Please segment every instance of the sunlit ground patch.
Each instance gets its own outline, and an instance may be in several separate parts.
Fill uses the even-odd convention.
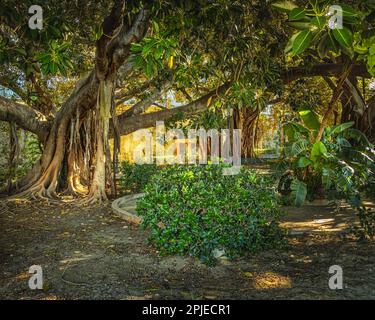
[[[245,276],[249,278],[253,281],[254,287],[259,290],[276,289],[283,289],[290,288],[292,287],[292,283],[290,278],[273,272],[257,272],[257,273],[250,274],[252,273],[246,273]]]

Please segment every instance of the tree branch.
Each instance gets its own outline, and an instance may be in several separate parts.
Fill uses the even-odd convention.
[[[124,10],[125,6],[125,2],[122,0],[116,0],[111,10],[111,13],[104,20],[102,26],[103,34],[100,38],[96,43],[96,68],[97,76],[101,79],[107,75],[110,60],[107,55],[108,51],[107,45],[111,42],[111,39],[114,35],[116,31],[121,25],[122,17]]]
[[[100,51],[97,55],[96,65],[92,71],[78,82],[73,92],[63,105],[56,116],[57,121],[64,117],[71,117],[78,107],[83,112],[88,110],[94,106],[96,102],[99,83],[102,77],[116,77],[116,70],[123,65],[130,55],[130,47],[131,43],[138,41],[143,38],[147,30],[149,13],[145,8],[138,13],[138,15],[128,32],[124,25],[113,37],[108,43],[108,37],[106,37],[103,45],[98,45]],[[133,65],[126,63],[125,66],[128,66],[124,72],[129,72]],[[107,61],[101,61],[104,56]],[[105,53],[101,48],[105,46]],[[111,28],[115,28],[114,24]],[[121,1],[117,1],[119,4]]]
[[[125,25],[121,28],[120,32],[112,39],[108,45],[108,55],[112,57],[112,63],[115,69],[119,69],[123,64],[130,56],[130,48],[132,43],[139,42],[145,35],[148,29],[150,12],[146,6],[138,13],[132,25],[129,30]]]
[[[166,81],[166,82],[162,84],[161,88],[155,88],[151,94],[144,99],[140,101],[134,105],[129,109],[123,113],[123,117],[129,117],[145,112],[149,106],[151,106],[155,101],[164,91],[169,89],[171,86],[171,81]]]
[[[50,126],[50,122],[46,121],[42,114],[26,106],[0,96],[0,121],[13,122],[17,124],[21,128],[25,130],[36,134],[41,141],[45,140],[48,134]]]
[[[284,83],[287,84],[298,79],[307,77],[324,76],[340,76],[345,70],[345,64],[331,64],[327,63],[325,64],[320,64],[316,65],[311,68],[307,68],[299,67],[292,68],[282,74],[281,73],[281,78]],[[359,76],[367,78],[371,78],[365,66],[361,64],[357,64],[353,66],[352,73],[355,76]]]
[[[119,125],[119,132],[122,136],[133,132],[139,129],[152,127],[156,125],[156,121],[162,121],[167,120],[179,114],[186,116],[192,115],[207,110],[209,105],[210,99],[214,100],[224,93],[230,86],[231,85],[228,83],[222,85],[208,94],[188,104],[183,106],[151,113],[141,114],[134,116],[130,117],[126,117],[124,113],[118,117]],[[111,123],[111,127],[109,136],[113,138],[113,126]]]

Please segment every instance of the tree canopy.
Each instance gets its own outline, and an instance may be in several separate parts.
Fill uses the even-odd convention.
[[[354,121],[356,128],[364,133],[373,142],[375,138],[375,98],[368,89],[369,79],[375,76],[375,34],[374,29],[375,3],[366,0],[340,1],[343,17],[343,28],[332,29],[331,11],[334,1],[259,1],[200,0],[196,1],[41,1],[39,5],[43,8],[43,30],[31,30],[28,25],[28,9],[33,3],[28,0],[21,3],[5,0],[0,7],[0,85],[7,90],[0,98],[0,120],[11,123],[21,129],[34,133],[42,146],[42,156],[29,173],[13,190],[30,196],[53,197],[59,189],[76,194],[88,194],[90,201],[104,200],[112,183],[108,139],[114,137],[118,148],[119,136],[152,126],[159,120],[186,119],[210,109],[216,114],[224,109],[249,110],[256,116],[275,100],[284,100],[297,80],[316,77],[331,91],[332,96],[321,111],[322,120],[316,140],[320,139],[340,101],[342,110],[341,122]],[[174,105],[166,106],[167,92],[174,92]],[[147,112],[151,105],[159,106],[154,112]],[[125,104],[131,106],[125,110],[120,109]]]

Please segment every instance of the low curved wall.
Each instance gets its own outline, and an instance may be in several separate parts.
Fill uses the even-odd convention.
[[[113,201],[112,205],[111,205],[113,213],[117,216],[127,221],[138,225],[142,223],[142,217],[139,217],[136,213],[136,200],[137,200],[143,196],[145,194],[141,193],[143,194],[138,194],[128,195],[120,198]]]

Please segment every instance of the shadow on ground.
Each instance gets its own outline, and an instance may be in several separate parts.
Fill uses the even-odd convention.
[[[153,248],[147,245],[146,234],[133,225],[129,224],[114,216],[109,206],[84,208],[71,205],[59,206],[19,202],[3,202],[0,211],[0,298],[5,299],[325,299],[375,298],[375,244],[371,242],[359,243],[344,235],[329,231],[292,236],[288,238],[289,245],[286,249],[270,251],[233,261],[223,260],[215,267],[210,268],[191,258],[174,256],[161,258]],[[331,291],[328,287],[328,270],[331,265],[341,265],[344,271],[344,291]],[[42,266],[45,280],[43,290],[32,291],[28,287],[28,268],[34,264]],[[283,225],[299,223],[297,212],[291,212]],[[310,221],[327,219],[327,213],[314,212]]]

